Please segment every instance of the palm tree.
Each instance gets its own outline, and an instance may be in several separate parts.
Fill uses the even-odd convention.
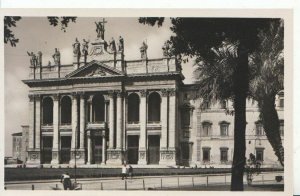
[[[284,46],[283,40],[284,34],[284,24],[282,20],[278,20],[270,23],[270,28],[266,31],[261,31],[259,34],[260,46],[250,57],[249,63],[251,76],[249,89],[252,98],[258,102],[260,113],[260,115],[266,135],[278,159],[282,166],[284,165],[284,149],[281,141],[279,128],[280,124],[276,108],[275,101],[276,95],[285,88],[283,84],[284,80],[284,56],[283,52]]]

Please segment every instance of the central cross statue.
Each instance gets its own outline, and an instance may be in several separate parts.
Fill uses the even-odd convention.
[[[104,40],[105,24],[106,23],[108,22],[106,21],[105,21],[104,17],[103,20],[98,22],[95,22],[96,26],[97,38],[102,38],[100,39]]]

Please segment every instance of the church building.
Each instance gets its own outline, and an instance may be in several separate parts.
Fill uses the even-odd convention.
[[[104,22],[97,22],[97,37],[91,43],[85,40],[81,43],[76,39],[73,45],[73,64],[60,64],[60,51],[56,48],[53,56],[54,64],[42,65],[42,53],[34,54],[29,54],[31,58],[30,78],[22,81],[29,87],[29,140],[27,165],[50,165],[54,167],[61,165],[75,166],[112,165],[120,165],[125,162],[131,164],[149,166],[153,165],[168,166],[174,166],[178,165],[204,167],[231,167],[233,155],[233,135],[234,117],[225,113],[228,108],[233,110],[232,105],[229,101],[202,109],[200,100],[197,93],[197,86],[193,84],[184,84],[180,58],[167,56],[157,59],[147,59],[147,44],[143,43],[140,49],[141,59],[127,61],[124,57],[125,44],[121,35],[116,42],[113,38],[108,43],[104,38]],[[247,104],[246,155],[255,154],[265,167],[278,167],[279,163],[264,133],[259,117],[259,112],[256,104],[250,100]],[[282,139],[283,141],[283,92],[278,97],[277,111],[281,121]]]

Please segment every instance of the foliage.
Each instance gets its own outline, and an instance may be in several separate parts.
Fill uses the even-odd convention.
[[[5,16],[4,19],[4,43],[7,44],[9,42],[13,48],[14,47],[17,45],[15,44],[19,42],[19,39],[15,38],[15,36],[12,31],[11,29],[12,27],[16,27],[16,22],[20,20],[22,18],[18,16]]]
[[[65,33],[66,32],[66,28],[68,27],[69,22],[74,22],[75,24],[76,20],[77,17],[47,17],[48,20],[50,24],[51,25],[55,27],[59,24],[61,25],[61,31],[62,29]]]
[[[4,19],[4,42],[5,44],[10,43],[10,44],[12,47],[16,47],[16,45],[19,41],[19,39],[14,37],[16,36],[15,35],[11,29],[12,27],[16,27],[16,25],[17,21],[21,20],[21,17],[19,16],[5,16]],[[69,23],[72,22],[76,23],[76,17],[47,17],[48,21],[49,21],[50,25],[56,27],[59,23],[61,26],[61,31],[62,29],[65,33]]]

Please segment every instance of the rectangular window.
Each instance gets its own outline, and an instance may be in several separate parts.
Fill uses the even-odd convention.
[[[224,124],[220,124],[221,136],[228,136],[228,126],[230,126],[226,123],[222,123]]]
[[[210,148],[204,148],[202,149],[203,151],[203,161],[205,162],[209,162],[210,160]]]
[[[203,136],[209,136],[210,135],[211,125],[210,123],[203,123],[202,127],[203,129]]]
[[[264,149],[260,148],[257,148],[256,151],[256,160],[259,161],[263,161],[264,159]]]
[[[228,160],[228,148],[221,148],[220,151],[220,158],[221,162],[227,162]]]
[[[256,123],[256,135],[259,136],[264,135],[263,127],[261,123]]]

